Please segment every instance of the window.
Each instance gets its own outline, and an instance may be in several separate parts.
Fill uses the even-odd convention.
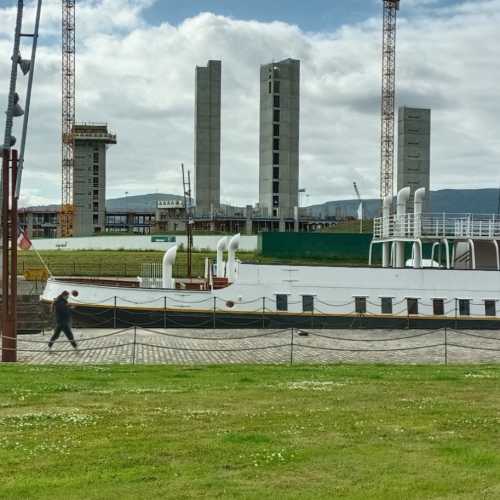
[[[279,167],[273,167],[273,179],[275,180],[279,180]]]
[[[280,125],[278,124],[274,124],[273,127],[273,134],[275,137],[279,137],[280,135]]]
[[[274,138],[273,141],[273,150],[279,150],[280,148],[280,139],[278,138]]]
[[[94,152],[93,155],[93,162],[98,164],[99,162],[99,152]]]
[[[288,296],[284,294],[277,294],[276,297],[276,307],[277,311],[288,311]]]
[[[275,95],[273,99],[274,106],[275,108],[279,108],[280,106],[280,97],[279,95]]]
[[[279,181],[273,181],[273,194],[279,194]]]
[[[274,195],[273,198],[273,207],[279,207],[279,195]]]
[[[392,314],[393,312],[393,301],[392,297],[382,297],[381,300],[381,310],[382,314]]]
[[[274,81],[274,92],[275,94],[279,94],[280,92],[280,81]]]
[[[408,315],[417,315],[419,314],[418,309],[418,299],[416,298],[407,298],[407,311]]]
[[[280,161],[280,154],[278,153],[273,153],[273,165],[279,165]]]
[[[485,315],[487,316],[491,316],[495,317],[496,315],[496,301],[494,300],[485,300]]]
[[[269,81],[269,94],[272,94],[272,83],[273,82]]]
[[[444,315],[444,299],[433,299],[433,314],[439,316],[440,316]]]
[[[273,209],[272,214],[273,212],[273,217],[278,217],[279,211],[279,209]]]
[[[99,215],[95,214],[93,216],[93,223],[94,225],[98,224],[98,216]]]
[[[470,314],[470,300],[468,299],[459,299],[459,315],[462,316],[469,316]]]
[[[302,297],[302,304],[303,312],[314,312],[314,296],[312,295],[305,295],[303,296]]]
[[[280,110],[274,110],[273,113],[273,121],[275,122],[279,122],[280,120]]]
[[[365,314],[366,312],[366,297],[355,297],[355,312],[359,314]]]

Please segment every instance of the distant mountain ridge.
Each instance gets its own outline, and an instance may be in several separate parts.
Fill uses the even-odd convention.
[[[497,213],[499,208],[499,189],[451,189],[431,191],[431,212],[466,213]],[[106,210],[111,211],[127,211],[150,212],[155,211],[158,201],[165,201],[182,200],[183,196],[163,193],[156,193],[152,194],[138,195],[110,199],[106,200]],[[349,199],[326,202],[308,207],[310,214],[315,217],[333,217],[337,215],[344,217],[356,217],[359,203],[356,199]],[[365,218],[377,217],[380,209],[380,201],[376,199],[363,199]],[[44,207],[28,207],[42,209],[57,209],[57,204]]]

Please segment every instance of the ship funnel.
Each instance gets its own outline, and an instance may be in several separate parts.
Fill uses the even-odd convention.
[[[236,234],[238,235],[233,236],[229,242],[228,247],[228,258],[226,274],[230,282],[234,282],[236,277],[236,252],[239,248],[240,240],[240,234]]]
[[[225,277],[224,262],[224,251],[228,249],[229,237],[225,236],[218,241],[217,246],[217,277]]]
[[[175,263],[177,251],[177,244],[166,251],[164,255],[163,262],[163,266],[162,287],[165,289],[175,288],[175,282],[173,279],[173,264]]]

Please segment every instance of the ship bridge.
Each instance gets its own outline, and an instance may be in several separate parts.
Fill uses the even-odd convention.
[[[397,195],[397,214],[389,214],[393,198],[388,196],[384,202],[383,216],[375,219],[369,260],[371,266],[373,245],[382,244],[382,267],[405,267],[405,247],[408,242],[412,245],[412,265],[416,268],[423,267],[422,249],[424,242],[432,245],[432,261],[436,255],[444,254],[444,266],[449,269],[453,268],[480,269],[495,269],[500,271],[500,216],[495,214],[445,213],[426,213],[422,212],[425,189],[421,188],[415,192],[414,213],[406,213],[406,205],[409,195],[409,188],[403,188]]]

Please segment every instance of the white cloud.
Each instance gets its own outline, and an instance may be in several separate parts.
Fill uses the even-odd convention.
[[[150,27],[141,15],[151,1],[107,0],[78,3],[77,120],[107,121],[118,134],[118,144],[108,151],[108,195],[180,191],[180,164],[193,165],[194,67],[214,58],[223,60],[223,115],[222,200],[251,204],[258,200],[258,148],[259,64],[291,56],[302,60],[301,143],[301,184],[311,195],[310,203],[353,196],[352,181],[356,180],[365,196],[377,196],[379,160],[380,51],[380,19],[369,19],[362,24],[345,26],[333,33],[305,33],[285,23],[265,23],[232,19],[203,13],[176,26],[165,23]],[[499,184],[500,134],[497,123],[500,109],[497,85],[500,75],[496,60],[500,47],[496,29],[500,20],[500,0],[486,0],[431,11],[433,15],[405,18],[401,10],[398,40],[398,103],[432,108],[432,188],[457,187],[494,187]],[[45,199],[58,202],[60,186],[60,53],[53,36],[59,33],[60,0],[44,1],[43,28],[35,83],[24,189]],[[0,103],[5,102],[11,43],[0,30]],[[0,9],[1,29],[11,26],[12,10]]]

